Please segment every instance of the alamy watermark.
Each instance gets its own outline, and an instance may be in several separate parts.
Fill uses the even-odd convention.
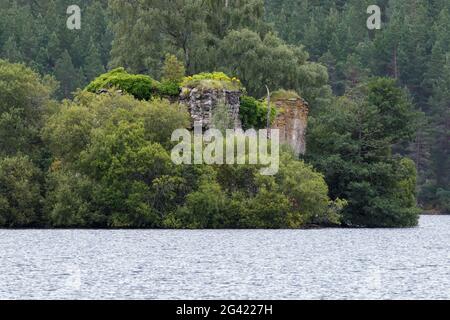
[[[274,175],[278,173],[279,167],[279,152],[280,148],[279,139],[279,129],[264,130],[257,130],[252,129],[245,131],[241,129],[227,129],[224,133],[217,129],[210,129],[204,132],[201,123],[195,123],[193,133],[186,129],[178,129],[173,132],[172,137],[172,142],[179,142],[172,150],[171,155],[172,161],[178,165],[204,164],[211,165],[245,165],[245,164],[261,166],[260,173],[263,175]]]
[[[81,10],[79,6],[77,5],[72,5],[67,8],[66,14],[70,15],[67,20],[66,25],[69,30],[80,30],[81,28]]]
[[[172,137],[172,142],[179,142],[179,144],[173,148],[171,155],[172,161],[176,164],[200,164],[221,165],[225,164],[229,165],[240,164],[261,165],[260,173],[263,175],[276,175],[279,169],[279,129],[261,130],[257,131],[253,129],[248,130],[244,132],[242,129],[231,129],[225,130],[225,137],[222,131],[215,129],[210,129],[204,132],[201,123],[194,124],[194,135],[188,129],[178,129],[173,132]],[[68,29],[73,30],[81,30],[81,8],[77,5],[70,5],[67,9],[68,18],[66,24]],[[367,14],[370,14],[367,20],[367,28],[370,30],[377,30],[381,29],[381,8],[377,5],[370,5],[367,9]]]
[[[381,8],[377,5],[370,5],[367,9],[367,13],[371,15],[369,17],[367,20],[367,28],[370,30],[380,30],[381,28]]]

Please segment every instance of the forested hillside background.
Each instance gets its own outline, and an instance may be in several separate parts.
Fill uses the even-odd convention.
[[[184,63],[187,74],[218,70],[240,78],[251,96],[262,97],[267,84],[272,90],[283,88],[296,90],[311,104],[311,129],[309,136],[310,150],[306,156],[327,178],[333,198],[341,195],[333,193],[333,173],[329,167],[333,152],[322,149],[327,137],[336,139],[332,144],[342,143],[340,154],[347,146],[342,134],[320,130],[320,123],[333,123],[329,110],[333,110],[335,115],[346,108],[345,98],[359,95],[362,85],[374,77],[390,77],[406,90],[417,112],[418,125],[413,128],[414,141],[407,143],[395,138],[385,142],[394,144],[394,152],[412,158],[419,172],[419,202],[424,208],[444,210],[450,206],[450,0],[248,0],[244,1],[222,0],[189,1],[183,0],[124,1],[60,0],[33,1],[29,0],[0,0],[0,58],[13,62],[24,63],[42,75],[50,75],[59,82],[56,99],[72,98],[74,91],[85,86],[98,75],[112,68],[123,66],[130,72],[150,75],[157,79],[161,79],[166,53],[174,54]],[[366,27],[367,7],[376,3],[383,9],[383,29],[370,31]],[[66,8],[75,2],[82,10],[82,30],[69,30],[66,26]],[[361,194],[369,193],[362,186],[358,186]],[[321,158],[321,153],[329,153],[326,161]],[[380,82],[378,87],[389,87]],[[354,121],[356,126],[359,118],[355,116]]]

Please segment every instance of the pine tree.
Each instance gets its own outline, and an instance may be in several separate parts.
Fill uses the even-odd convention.
[[[96,77],[105,72],[105,68],[102,63],[101,56],[98,49],[93,40],[94,39],[91,39],[91,43],[86,57],[84,66],[85,74],[87,81],[91,81],[92,80]]]
[[[55,78],[60,82],[60,88],[58,94],[59,98],[66,98],[70,97],[72,93],[76,88],[80,81],[79,76],[79,71],[73,66],[71,56],[66,49],[61,56],[56,62],[54,73]]]
[[[447,54],[446,61],[442,68],[441,76],[437,80],[434,86],[431,100],[433,119],[432,125],[434,130],[434,144],[432,150],[433,166],[435,170],[436,184],[438,188],[446,189],[450,191],[450,54]]]
[[[17,44],[14,38],[10,36],[4,45],[2,51],[2,57],[6,59],[11,62],[19,62],[23,61],[23,57],[17,46]]]
[[[181,83],[185,74],[185,69],[183,63],[182,63],[178,60],[176,56],[168,54],[166,56],[164,65],[163,70],[163,80],[175,83]]]
[[[53,32],[50,36],[48,41],[47,48],[49,59],[50,70],[51,69],[55,68],[56,61],[61,54],[61,51],[60,42],[56,32]]]

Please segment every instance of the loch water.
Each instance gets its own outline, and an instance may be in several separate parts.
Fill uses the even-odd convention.
[[[190,231],[160,230],[0,230],[0,299],[450,299],[450,216],[421,216],[419,227],[408,229],[332,229],[310,230],[194,230]]]

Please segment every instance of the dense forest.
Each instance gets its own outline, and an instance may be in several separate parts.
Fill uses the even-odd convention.
[[[37,1],[19,0],[0,0],[0,226],[222,228],[293,228],[311,225],[334,225],[380,227],[415,226],[418,218],[417,205],[427,210],[450,212],[450,2],[446,0],[246,0],[174,0],[108,1],[78,0],[81,11],[81,30],[67,29],[67,8],[74,1],[60,0]],[[280,172],[274,177],[259,176],[256,166],[174,166],[170,159],[170,134],[174,129],[187,126],[189,115],[169,100],[188,75],[218,71],[241,80],[247,96],[242,99],[242,113],[265,114],[260,100],[268,88],[294,90],[309,102],[311,111],[307,136],[307,154],[298,160],[287,150],[282,151]],[[144,83],[149,92],[123,89],[127,94],[96,95],[95,91],[103,73],[107,76]],[[367,30],[367,6],[374,2],[381,7],[383,23],[381,30]],[[265,123],[265,118],[246,124],[252,128]]]

